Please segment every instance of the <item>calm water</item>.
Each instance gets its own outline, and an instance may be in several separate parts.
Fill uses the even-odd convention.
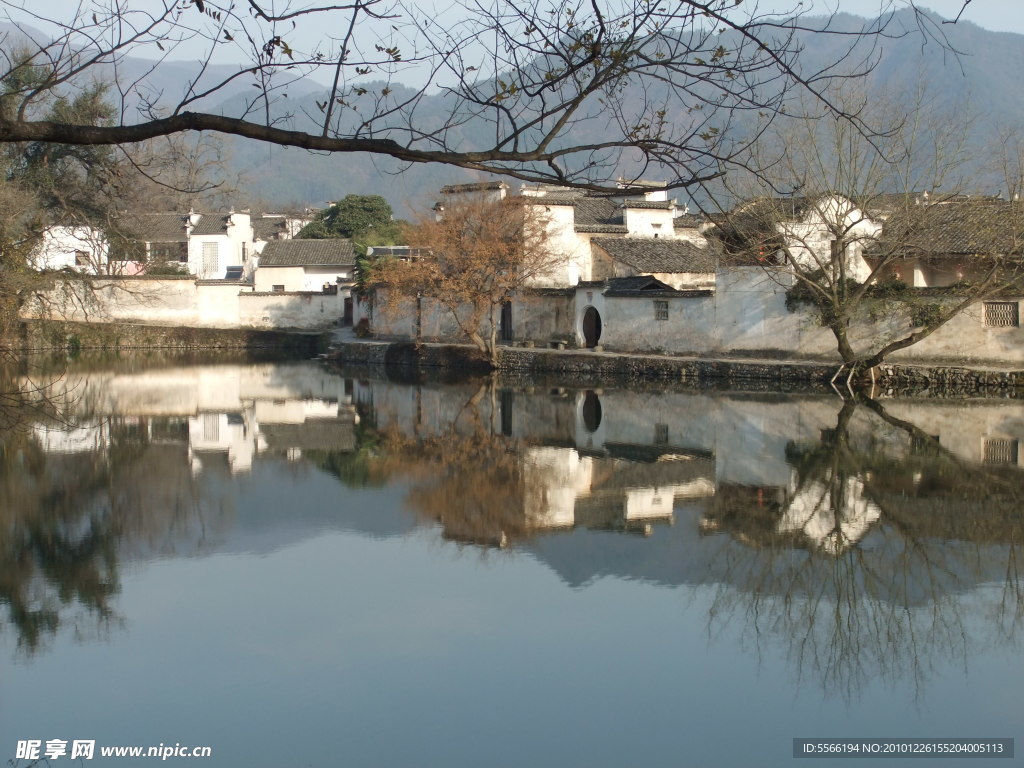
[[[166,761],[215,766],[798,766],[850,764],[792,758],[793,737],[1015,737],[1022,744],[1022,529],[1024,404],[1012,401],[887,400],[854,406],[830,397],[606,388],[585,390],[551,383],[403,384],[371,371],[330,371],[312,363],[146,364],[130,361],[60,377],[7,417],[0,456],[0,680],[0,761],[15,759],[18,740],[96,740],[95,766],[160,762],[99,758],[100,746],[209,745],[213,757]],[[986,762],[945,760],[939,764],[1020,765],[1021,758]]]

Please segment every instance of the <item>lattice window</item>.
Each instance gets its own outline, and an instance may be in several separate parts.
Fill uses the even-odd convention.
[[[202,414],[203,433],[204,441],[214,443],[220,442],[220,419],[219,414],[211,413]]]
[[[1019,306],[1017,302],[984,302],[984,322],[985,326],[994,327],[1019,327]]]
[[[995,438],[984,438],[983,443],[983,461],[987,464],[1016,465],[1018,461],[1019,444],[1017,439]]]
[[[660,321],[667,321],[669,318],[669,305],[667,300],[654,300],[654,304],[655,320]]]
[[[204,242],[202,245],[202,275],[205,277],[217,274],[219,271],[219,244],[215,242]]]

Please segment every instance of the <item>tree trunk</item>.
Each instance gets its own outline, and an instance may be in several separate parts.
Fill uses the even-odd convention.
[[[830,329],[833,333],[837,343],[837,349],[844,363],[848,364],[856,360],[856,355],[849,341],[847,327],[844,321],[841,319],[830,324]]]

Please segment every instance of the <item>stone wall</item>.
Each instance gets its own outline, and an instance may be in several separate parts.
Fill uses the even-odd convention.
[[[128,349],[135,348],[200,349],[240,349],[273,348],[303,349],[312,354],[325,346],[327,339],[323,334],[251,329],[219,329],[126,324],[122,323],[84,323],[45,321],[28,321],[23,324],[22,348],[27,351],[51,349]]]
[[[650,382],[678,382],[700,387],[725,383],[760,390],[783,391],[805,391],[808,385],[832,392],[829,382],[837,371],[835,362],[813,361],[769,361],[734,359],[706,359],[636,354],[611,354],[580,350],[559,350],[506,346],[500,348],[500,370],[508,374],[529,376],[531,380],[571,382],[575,386],[600,386],[607,381]],[[1024,393],[1024,370],[992,370],[916,364],[880,366],[876,372],[876,393],[893,394],[930,391],[934,394],[954,396],[975,395],[1017,396]],[[471,346],[400,342],[368,341],[343,343],[334,347],[333,359],[346,365],[364,365],[397,368],[437,368],[459,373],[484,372],[489,366]]]

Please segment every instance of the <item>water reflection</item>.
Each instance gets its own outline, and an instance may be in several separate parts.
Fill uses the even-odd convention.
[[[274,529],[256,545],[272,550],[324,526],[375,536],[403,534],[416,524],[460,545],[527,552],[576,588],[608,576],[667,586],[713,589],[707,620],[712,636],[738,625],[746,643],[783,648],[797,678],[810,677],[828,692],[851,697],[871,678],[908,679],[920,690],[937,662],[963,661],[982,646],[1016,642],[1024,608],[1017,563],[1024,478],[1018,446],[1024,435],[1024,406],[1013,401],[953,403],[931,400],[841,402],[837,399],[661,390],[635,391],[477,381],[446,385],[397,383],[373,372],[336,373],[313,364],[265,364],[74,372],[52,383],[45,395],[75,403],[58,417],[38,415],[24,429],[5,432],[0,470],[3,560],[0,597],[21,647],[31,653],[60,631],[100,635],[119,620],[116,605],[124,561],[231,551],[241,536]],[[356,514],[296,501],[271,521],[235,501],[246,478],[283,471],[333,476],[339,498],[348,489],[400,489],[408,523],[389,519],[386,505]]]

